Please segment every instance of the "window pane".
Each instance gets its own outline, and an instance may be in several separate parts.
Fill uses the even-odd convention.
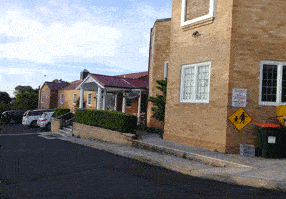
[[[276,102],[276,98],[277,80],[277,65],[263,65],[263,71],[262,90],[262,94],[261,92],[262,97],[262,101],[265,101]]]
[[[283,66],[282,79],[282,94],[281,98],[282,102],[286,102],[286,66]]]
[[[184,84],[183,99],[186,100],[194,100],[195,92],[195,84],[194,80],[195,76],[195,68],[193,67],[187,67],[189,68],[185,68]]]
[[[208,98],[208,89],[209,73],[209,69],[208,65],[201,65],[203,66],[198,66],[197,87],[197,99],[200,100],[207,100]]]

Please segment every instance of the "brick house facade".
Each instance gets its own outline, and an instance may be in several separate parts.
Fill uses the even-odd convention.
[[[255,124],[262,123],[278,123],[276,116],[276,105],[286,105],[286,17],[285,13],[286,7],[286,1],[274,0],[267,0],[263,1],[257,0],[248,1],[244,0],[173,0],[172,9],[172,16],[170,21],[161,22],[157,21],[151,34],[150,51],[150,88],[154,86],[153,79],[156,70],[163,72],[162,68],[164,64],[156,54],[166,54],[168,63],[167,96],[164,135],[163,139],[223,152],[239,153],[240,144],[255,144],[256,138]],[[228,118],[241,107],[252,121],[239,130]],[[169,51],[165,52],[167,47],[160,47],[160,39],[156,39],[160,32],[158,26],[164,26],[170,22],[170,38]],[[233,89],[246,89],[246,105],[233,105]],[[155,33],[155,41],[151,38]],[[152,44],[154,48],[152,55]]]

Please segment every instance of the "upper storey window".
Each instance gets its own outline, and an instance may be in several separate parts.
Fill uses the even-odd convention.
[[[182,0],[182,4],[181,21],[181,26],[184,26],[196,23],[196,22],[203,21],[208,19],[212,19],[215,15],[215,8],[216,0]]]

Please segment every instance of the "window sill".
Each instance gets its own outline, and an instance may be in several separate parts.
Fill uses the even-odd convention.
[[[281,103],[273,102],[259,102],[259,105],[264,106],[275,106],[282,105],[286,105],[286,102],[282,103],[281,101]]]
[[[210,18],[203,20],[192,23],[191,24],[181,25],[182,29],[185,31],[196,28],[202,26],[212,24],[214,20],[214,17],[213,17],[211,18]]]
[[[180,103],[209,103],[209,101],[180,101]]]

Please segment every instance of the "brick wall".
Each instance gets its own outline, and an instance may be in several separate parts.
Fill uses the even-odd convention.
[[[95,139],[100,140],[106,142],[110,142],[118,144],[128,145],[132,145],[132,138],[136,135],[127,133],[127,134],[114,131],[93,126],[86,125],[77,123],[73,123],[73,130],[74,136],[80,136],[81,138],[90,139]]]
[[[215,21],[209,20],[204,23],[199,23],[194,26],[181,27],[181,0],[173,0],[171,27],[170,52],[170,57],[168,77],[167,99],[164,134],[163,139],[182,143],[220,151],[225,151],[226,147],[227,109],[228,97],[230,53],[231,30],[232,18],[232,1],[226,0],[217,1]],[[209,103],[180,103],[180,93],[181,73],[182,65],[192,64],[201,62],[211,62],[210,88]],[[192,37],[192,34],[196,31],[200,32],[198,37]]]
[[[154,25],[151,32],[150,66],[149,67],[149,97],[155,97],[157,93],[162,95],[162,92],[155,87],[159,85],[155,81],[164,79],[164,65],[165,61],[169,61],[170,40],[171,26],[171,22],[170,18],[165,20],[157,20]],[[153,127],[164,129],[164,123],[160,122],[151,116],[155,113],[151,110],[156,106],[152,102],[148,102],[147,115],[147,125]]]
[[[284,13],[286,9],[286,1],[282,1],[276,0],[272,1],[268,0],[263,1],[257,0],[250,1],[240,0],[225,0],[217,1],[215,19],[202,22],[183,27],[181,27],[181,0],[173,0],[171,27],[169,68],[168,75],[168,83],[167,98],[164,139],[224,152],[224,151],[238,153],[240,144],[255,144],[256,134],[254,130],[254,125],[258,123],[274,123],[279,124],[277,120],[271,118],[276,116],[276,106],[259,106],[260,65],[262,60],[277,61],[286,62],[286,36],[285,32],[286,22],[286,17]],[[182,65],[198,63],[201,62],[211,62],[211,69],[209,103],[184,103],[180,102],[180,93],[181,73]],[[253,120],[241,130],[237,130],[236,127],[227,119],[240,107],[232,107],[232,88],[242,88],[247,89],[247,107],[243,108]],[[196,37],[190,36],[197,30],[200,36]],[[150,68],[152,74],[154,69]]]
[[[73,103],[73,94],[76,94],[78,99],[80,96],[80,90],[59,90],[58,93],[58,108],[69,108],[72,112],[76,112],[75,111],[76,104]],[[85,108],[90,109],[95,109],[96,107],[96,98],[93,98],[96,96],[96,92],[94,91],[84,91],[84,100]],[[92,98],[91,105],[87,105],[87,96],[90,92],[92,94]],[[60,97],[63,92],[64,96],[64,101],[62,104],[60,101]]]
[[[227,127],[227,150],[233,152],[239,152],[239,147],[240,143],[244,144],[255,144],[256,134],[254,130],[254,125],[258,123],[279,123],[278,120],[272,119],[270,117],[276,117],[276,106],[263,106],[259,105],[260,64],[262,60],[273,60],[286,62],[286,17],[285,13],[286,7],[286,1],[274,0],[254,0],[250,1],[234,0],[233,9],[232,35],[231,46],[230,79],[228,97],[228,102],[227,117],[233,114],[238,108],[236,107],[232,107],[232,88],[243,88],[247,89],[247,107],[243,108],[250,117],[253,120],[241,130],[237,130],[231,122],[228,122]]]
[[[45,84],[44,84],[39,92],[39,98],[38,105],[39,103],[38,108],[41,109],[49,109],[50,107],[50,103],[51,91],[47,85]],[[43,93],[43,102],[41,102],[41,96]]]

